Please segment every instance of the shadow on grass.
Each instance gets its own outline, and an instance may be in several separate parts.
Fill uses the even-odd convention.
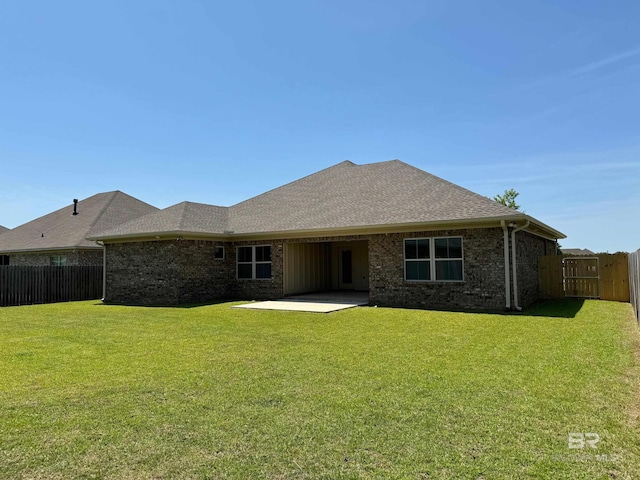
[[[581,309],[584,303],[584,299],[576,298],[568,298],[557,300],[548,300],[540,301],[527,309],[522,311],[510,311],[490,309],[475,309],[455,308],[447,309],[443,308],[395,307],[385,307],[388,308],[399,308],[413,310],[418,310],[443,312],[452,313],[450,312],[477,314],[488,314],[510,316],[535,316],[557,318],[575,318],[578,313]]]
[[[520,312],[514,311],[479,310],[459,309],[422,309],[418,308],[415,310],[443,311],[450,312],[473,313],[485,313],[509,316],[534,316],[558,318],[575,318],[578,313],[581,309],[584,303],[584,299],[576,298],[567,298],[565,299],[540,301],[533,306]],[[151,308],[189,309],[239,301],[238,299],[221,299],[215,301],[175,305],[145,305],[123,304],[112,304],[99,301],[94,305],[115,306],[125,306]]]
[[[132,307],[155,308],[163,308],[184,309],[188,309],[215,305],[232,302],[239,301],[236,299],[221,299],[213,301],[198,303],[188,303],[176,305],[167,304],[165,305],[161,304],[147,305],[134,304],[120,303],[112,303],[99,301],[93,305],[110,306],[127,306]]]
[[[575,318],[584,304],[585,299],[579,298],[564,298],[566,299],[548,300],[542,300],[522,311],[494,311],[487,311],[487,313],[509,316],[545,317],[558,318]],[[462,310],[469,313],[480,313],[477,311]]]
[[[533,306],[521,312],[514,312],[513,314],[529,316],[538,316],[564,318],[575,318],[578,313],[584,304],[585,300],[580,298],[566,298],[564,299],[540,301]]]

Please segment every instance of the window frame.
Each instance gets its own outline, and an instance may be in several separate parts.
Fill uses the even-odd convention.
[[[404,281],[408,283],[461,283],[465,281],[464,246],[463,236],[459,235],[451,236],[421,237],[410,237],[404,238],[402,243],[403,255],[403,261]],[[460,239],[460,247],[461,257],[457,257],[437,258],[435,246],[436,240],[442,239]],[[437,262],[448,262],[450,261],[460,261],[461,265],[461,279],[441,279],[437,278]],[[407,259],[406,254],[406,241],[412,241],[425,240],[429,241],[429,257],[411,259]],[[419,262],[428,262],[429,268],[429,279],[407,279],[407,262]]]
[[[67,266],[67,259],[66,255],[51,255],[50,258],[50,265],[56,267],[60,267]]]
[[[221,261],[225,259],[225,246],[221,245],[215,245],[214,248],[213,256],[214,260],[216,260]],[[223,252],[221,256],[216,256],[216,255],[218,251],[219,251]]]
[[[433,260],[432,256],[433,246],[430,238],[405,238],[403,241],[403,253],[404,275],[405,281],[412,282],[432,282],[434,277],[432,271]],[[429,279],[407,279],[407,264],[410,262],[415,263],[426,262],[428,266],[427,272],[429,275]],[[418,242],[427,240],[428,251],[429,257],[419,257],[419,247]],[[416,254],[416,258],[407,258],[407,242],[409,241],[416,242],[415,248]]]
[[[273,278],[272,266],[273,246],[269,244],[261,244],[259,245],[245,245],[236,247],[236,280],[244,281],[253,280],[263,281],[266,280],[272,280]],[[257,258],[257,254],[256,250],[260,248],[269,247],[269,261],[262,260],[258,261]],[[270,276],[268,277],[257,277],[257,266],[269,264]],[[251,248],[251,261],[247,261],[241,262],[239,253],[242,248]],[[239,272],[239,265],[251,265],[251,277],[240,277]]]

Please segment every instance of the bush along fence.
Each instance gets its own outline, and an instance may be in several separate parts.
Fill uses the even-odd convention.
[[[640,321],[640,249],[635,252],[630,254],[628,258],[629,262],[629,272],[630,294],[630,301],[635,310],[637,319]]]
[[[0,306],[11,306],[97,299],[101,298],[103,285],[102,266],[0,266]]]

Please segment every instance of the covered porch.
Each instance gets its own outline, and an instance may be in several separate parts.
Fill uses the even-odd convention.
[[[283,292],[285,296],[289,296],[323,292],[359,292],[368,293],[369,287],[369,258],[368,251],[369,245],[367,240],[344,240],[338,241],[285,243],[283,254]]]

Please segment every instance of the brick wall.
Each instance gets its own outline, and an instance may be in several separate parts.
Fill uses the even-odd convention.
[[[107,284],[105,302],[118,304],[141,305],[175,305],[187,303],[201,303],[223,299],[267,300],[281,298],[284,292],[283,269],[284,243],[319,242],[334,240],[361,240],[369,237],[363,236],[343,236],[339,237],[318,237],[302,239],[283,239],[264,241],[240,241],[231,243],[185,240],[132,242],[107,244]],[[236,262],[237,246],[270,245],[272,249],[272,279],[236,280]],[[216,245],[225,246],[225,260],[213,260],[213,250]]]
[[[219,242],[188,240],[171,240],[107,244],[107,283],[105,302],[110,303],[137,305],[172,305],[207,302],[232,296],[230,286],[234,277],[235,259],[228,256],[230,249],[229,245]],[[214,258],[214,246],[225,246],[225,258],[221,260]]]
[[[412,308],[443,309],[462,309],[499,310],[505,308],[503,233],[500,228],[486,229],[446,230],[409,233],[399,233],[371,236],[369,244],[370,279],[370,303],[383,306],[398,306]],[[441,237],[446,236],[462,236],[464,257],[464,282],[407,282],[404,278],[404,263],[403,242],[404,238]]]
[[[232,263],[232,272],[230,289],[234,297],[239,299],[254,300],[265,300],[282,298],[284,292],[283,269],[283,240],[274,240],[268,241],[255,241],[235,242],[229,249],[229,256]],[[272,279],[262,279],[248,280],[236,279],[236,259],[238,246],[252,246],[255,245],[271,245],[272,263],[271,269],[272,275]]]
[[[51,257],[55,255],[65,256],[67,260],[66,265],[73,266],[102,266],[103,262],[103,254],[102,249],[94,249],[92,250],[80,250],[54,251],[42,253],[30,253],[10,254],[10,265],[23,266],[47,266],[51,265]]]
[[[207,302],[219,299],[235,299],[258,300],[282,298],[284,289],[283,270],[284,247],[286,243],[331,242],[362,240],[368,241],[370,303],[374,305],[453,310],[457,309],[502,310],[505,306],[503,231],[498,228],[426,231],[421,232],[273,240],[265,241],[241,241],[232,243],[186,240],[134,242],[107,245],[107,302],[143,305],[171,305]],[[404,263],[403,242],[404,238],[440,237],[460,235],[463,239],[464,261],[464,282],[408,282],[404,280]],[[516,236],[518,243],[518,288],[521,306],[528,306],[538,299],[538,257],[553,250],[554,243],[520,231]],[[272,278],[265,280],[236,280],[236,260],[237,246],[270,245],[272,249]],[[225,260],[214,260],[213,250],[216,245],[225,246]]]
[[[526,308],[530,306],[539,299],[539,286],[538,263],[539,257],[555,253],[555,242],[521,231],[516,233],[517,272],[517,276],[519,303],[521,307]]]

